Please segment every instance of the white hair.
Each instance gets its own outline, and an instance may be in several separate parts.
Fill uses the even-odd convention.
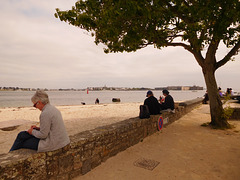
[[[44,91],[42,90],[37,90],[33,97],[31,98],[32,102],[37,103],[35,102],[40,101],[44,104],[50,103],[49,102],[48,94]]]

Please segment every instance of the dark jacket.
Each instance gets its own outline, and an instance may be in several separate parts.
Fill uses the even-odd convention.
[[[171,95],[167,95],[165,98],[165,99],[164,103],[161,104],[160,107],[161,105],[161,110],[169,109],[174,110],[175,109],[174,105],[174,101]]]
[[[151,116],[152,115],[160,114],[160,105],[158,101],[154,96],[149,96],[151,97],[146,98],[144,102],[144,105],[147,105]]]

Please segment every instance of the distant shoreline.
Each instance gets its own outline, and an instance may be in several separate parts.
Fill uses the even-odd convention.
[[[80,89],[70,88],[59,88],[55,89],[41,88],[28,88],[10,87],[0,87],[0,91],[35,91],[41,89],[41,90],[50,91],[136,91],[155,90],[161,90],[165,89],[170,90],[195,90],[193,91],[200,90],[204,90],[204,88],[199,86],[193,85],[195,86],[174,86],[158,87],[152,88],[144,87],[138,88],[140,87],[132,87],[134,88],[126,87],[106,87],[108,86],[100,87],[89,87]]]
[[[138,89],[132,90],[134,89],[124,90],[89,90],[89,92],[97,92],[101,91],[105,92],[104,91],[108,92],[115,91],[145,91],[149,90],[156,91],[162,91],[162,89],[152,89],[148,88],[150,89]],[[22,92],[33,91],[37,91],[35,90],[0,90],[0,92],[9,92],[7,91],[14,92]],[[60,90],[50,89],[48,90],[43,90],[46,91],[52,91],[50,92],[58,91],[56,92],[61,91],[72,91],[70,92],[79,91],[85,91],[87,90],[82,90],[78,89],[74,90]],[[199,91],[203,91],[201,90],[169,90],[172,91],[194,91],[192,92]]]

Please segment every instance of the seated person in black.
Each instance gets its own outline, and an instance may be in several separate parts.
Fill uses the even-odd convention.
[[[207,101],[209,101],[208,93],[207,90],[204,96],[204,98],[202,102],[203,104],[207,104]]]
[[[163,103],[161,100],[161,96],[160,99],[160,106],[161,110],[168,110],[168,109],[172,111],[174,111],[175,107],[174,106],[174,101],[171,95],[169,95],[169,91],[165,89],[162,91],[162,92],[165,97],[165,99]]]
[[[160,105],[158,101],[153,95],[152,91],[148,91],[146,97],[147,97],[144,102],[144,105],[147,105],[151,116],[152,115],[160,114]]]

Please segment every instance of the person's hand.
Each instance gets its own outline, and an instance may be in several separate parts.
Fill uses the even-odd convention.
[[[27,131],[31,136],[32,134],[33,128],[32,127]]]
[[[32,129],[36,128],[36,125],[32,125],[31,127]]]
[[[162,100],[163,100],[162,96],[160,96],[159,101],[160,104],[162,104]]]
[[[40,130],[40,128],[34,125],[32,125],[31,128],[33,129]]]

